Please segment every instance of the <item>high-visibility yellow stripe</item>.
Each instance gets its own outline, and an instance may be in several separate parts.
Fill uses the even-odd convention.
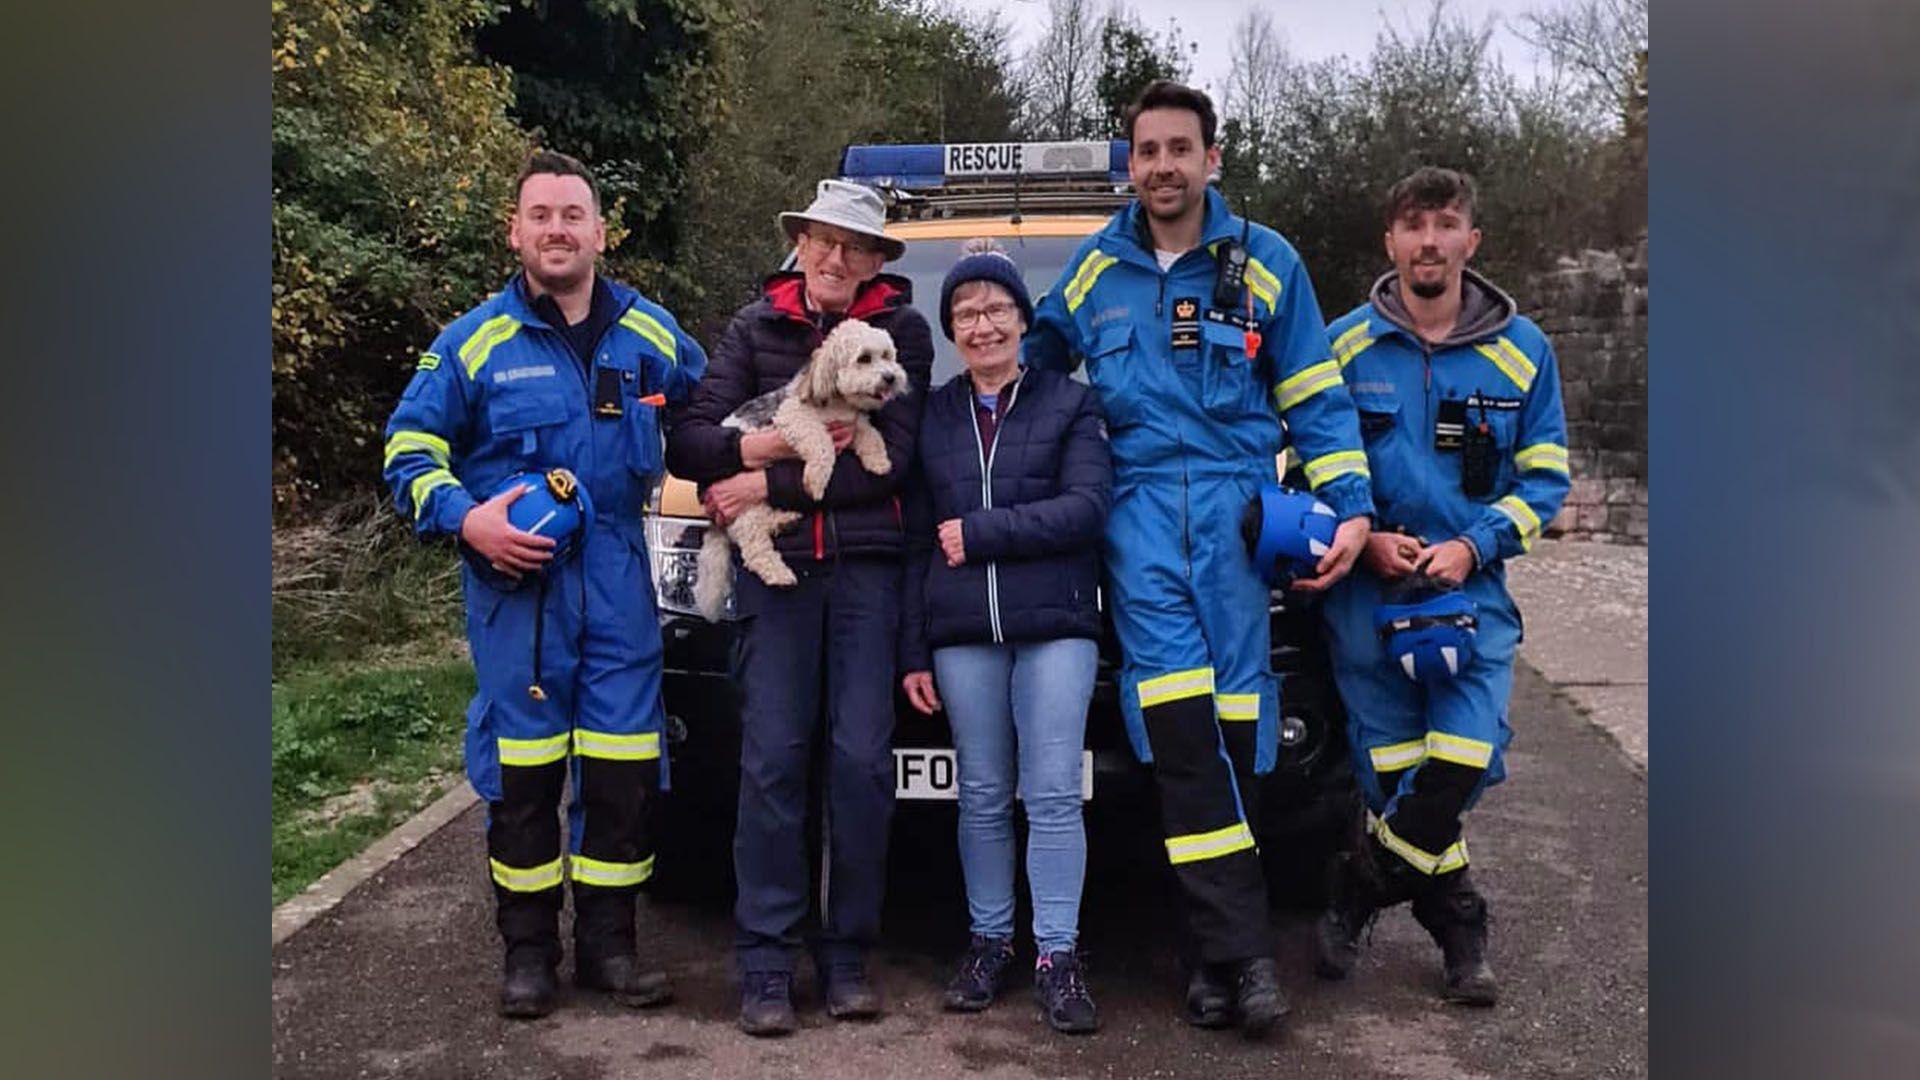
[[[1216,714],[1221,721],[1258,721],[1260,713],[1260,696],[1257,692],[1244,694],[1215,694]]]
[[[1418,765],[1426,758],[1426,743],[1422,740],[1413,740],[1405,742],[1371,748],[1368,753],[1375,772],[1385,772],[1401,770]]]
[[[1140,681],[1137,688],[1140,707],[1144,708],[1188,698],[1212,695],[1214,688],[1214,671],[1210,666],[1176,672]]]
[[[607,887],[617,887],[638,885],[650,878],[654,865],[653,855],[637,863],[623,863],[603,861],[580,855],[573,855],[570,859],[570,876],[574,882]]]
[[[1570,476],[1568,449],[1564,446],[1550,443],[1538,443],[1523,448],[1515,454],[1515,465],[1520,471],[1539,470],[1555,472]]]
[[[1441,874],[1464,868],[1468,865],[1469,860],[1467,848],[1464,839],[1456,842],[1443,852],[1435,867],[1434,874]]]
[[[564,733],[550,737],[535,739],[513,739],[502,737],[497,739],[499,759],[503,766],[529,767],[543,765],[564,759],[567,753],[569,736]]]
[[[1348,345],[1343,349],[1336,351],[1336,361],[1343,368],[1349,365],[1361,353],[1375,343],[1376,339],[1371,337],[1364,337]]]
[[[412,451],[425,451],[438,465],[445,467],[450,462],[450,446],[446,440],[426,432],[404,430],[395,432],[385,445],[383,467],[390,466],[398,455]]]
[[[1311,489],[1316,490],[1337,477],[1351,473],[1371,477],[1364,451],[1349,450],[1334,452],[1306,462],[1304,468]]]
[[[658,732],[620,735],[575,728],[573,745],[575,753],[581,756],[609,760],[633,761],[658,759],[660,753]]]
[[[1205,833],[1170,837],[1165,842],[1170,862],[1176,865],[1221,857],[1255,847],[1255,841],[1247,824],[1243,821],[1226,828]]]
[[[558,887],[563,881],[562,859],[557,858],[548,863],[530,868],[511,867],[495,859],[489,858],[493,881],[512,892],[535,892]]]
[[[483,366],[493,349],[516,334],[521,324],[510,315],[500,315],[483,323],[467,340],[457,352],[469,379],[476,378],[479,368]]]
[[[1476,768],[1485,769],[1490,763],[1494,748],[1491,743],[1430,730],[1426,735],[1425,746],[1428,757]]]
[[[1510,379],[1523,393],[1529,390],[1536,373],[1536,368],[1532,361],[1505,337],[1500,337],[1492,345],[1482,344],[1476,345],[1475,349],[1486,357]]]
[[[651,316],[637,309],[630,309],[620,320],[620,325],[636,332],[656,346],[670,362],[677,363],[677,344],[671,332],[662,324]]]
[[[1365,338],[1370,327],[1370,321],[1362,320],[1342,333],[1334,339],[1331,351],[1337,355],[1343,353],[1349,345],[1361,338]]]
[[[1285,411],[1309,399],[1316,394],[1341,384],[1342,378],[1339,365],[1334,360],[1327,360],[1309,367],[1282,381],[1274,391],[1279,409]]]
[[[1264,301],[1270,310],[1277,310],[1281,286],[1279,280],[1260,260],[1249,257],[1246,278],[1248,287],[1256,297]]]
[[[1531,543],[1540,531],[1541,523],[1536,513],[1518,496],[1509,495],[1493,503],[1492,508],[1507,517],[1515,524],[1523,551],[1530,549]]]
[[[423,513],[426,497],[431,491],[440,487],[459,484],[451,472],[444,468],[440,468],[421,474],[412,481],[410,487],[410,497],[412,501],[415,521],[419,520]]]
[[[427,352],[421,355],[416,366],[417,371],[429,372],[437,369],[442,359],[438,354]]]
[[[1069,312],[1075,311],[1086,298],[1098,278],[1107,269],[1118,262],[1118,257],[1096,251],[1083,266],[1082,271],[1062,294]]]
[[[1374,823],[1374,834],[1386,848],[1424,874],[1434,874],[1443,856],[1429,853],[1406,841],[1393,832],[1384,819],[1376,819]]]
[[[1091,269],[1107,256],[1097,248],[1087,255],[1076,269],[1063,290],[1063,297],[1070,295],[1077,291]]]

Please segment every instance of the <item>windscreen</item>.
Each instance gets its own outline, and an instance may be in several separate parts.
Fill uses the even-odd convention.
[[[921,239],[908,242],[902,258],[886,266],[886,271],[910,278],[913,285],[913,304],[926,317],[932,328],[934,343],[932,383],[936,388],[960,372],[963,366],[953,343],[941,332],[938,308],[941,284],[960,254],[967,237],[948,239]],[[1036,307],[1043,293],[1053,288],[1064,266],[1084,237],[1034,237],[1026,238],[998,236],[1001,245],[1020,267],[1025,282]]]

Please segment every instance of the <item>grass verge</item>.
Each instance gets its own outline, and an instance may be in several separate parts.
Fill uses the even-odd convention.
[[[272,895],[275,906],[359,851],[432,801],[460,772],[465,709],[474,687],[468,659],[448,648],[435,655],[393,658],[374,665],[364,662],[312,662],[293,667],[274,680],[272,691]]]

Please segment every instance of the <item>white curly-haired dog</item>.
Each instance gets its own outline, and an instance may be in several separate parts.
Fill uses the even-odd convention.
[[[875,475],[888,475],[892,467],[884,441],[866,415],[909,391],[908,379],[889,334],[858,319],[849,319],[836,326],[787,385],[744,402],[722,424],[749,433],[773,428],[779,430],[803,461],[803,486],[814,499],[823,497],[837,456],[827,429],[828,422],[852,420],[854,431],[850,448],[862,466]],[[792,586],[798,579],[772,544],[774,535],[803,516],[762,503],[746,509],[724,529],[708,528],[699,557],[695,591],[698,609],[710,621],[718,621],[733,590],[730,546],[739,546],[742,564],[771,586]]]

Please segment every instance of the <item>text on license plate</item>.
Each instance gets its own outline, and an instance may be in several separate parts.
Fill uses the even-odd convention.
[[[927,800],[958,800],[957,762],[954,749],[895,748],[896,799]],[[1083,750],[1081,792],[1083,801],[1091,800],[1093,785],[1093,756],[1091,750]]]

